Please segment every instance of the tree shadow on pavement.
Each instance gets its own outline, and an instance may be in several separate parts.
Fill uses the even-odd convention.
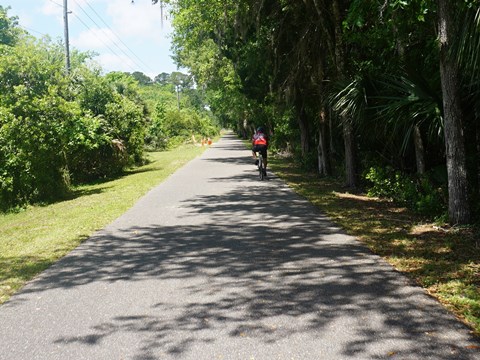
[[[318,349],[339,346],[343,358],[362,359],[384,358],[398,353],[402,358],[473,359],[476,354],[464,342],[452,343],[448,336],[449,329],[464,327],[419,290],[353,239],[334,226],[312,206],[279,185],[266,192],[259,188],[254,191],[237,189],[220,196],[197,196],[179,205],[187,211],[177,225],[139,225],[113,231],[103,230],[55,265],[23,290],[23,294],[36,293],[55,288],[69,289],[96,282],[112,285],[122,281],[131,283],[150,280],[163,287],[156,290],[158,299],[148,312],[113,317],[107,321],[100,321],[86,334],[58,337],[57,343],[79,343],[94,346],[119,333],[144,335],[138,359],[156,358],[159,352],[181,357],[196,347],[217,342],[219,332],[233,339],[247,339],[267,345],[312,336],[318,338]],[[206,215],[204,224],[191,225],[188,218]],[[339,332],[346,336],[340,338],[326,334]],[[22,299],[21,295],[11,301],[10,307]],[[394,340],[403,346],[390,345]]]

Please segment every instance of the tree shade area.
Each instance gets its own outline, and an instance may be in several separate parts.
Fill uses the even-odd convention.
[[[0,206],[4,211],[23,204],[55,199],[68,193],[72,184],[117,175],[127,167],[143,162],[144,150],[169,148],[195,136],[211,136],[218,131],[217,124],[233,128],[246,139],[261,124],[270,131],[272,150],[294,155],[306,168],[317,169],[319,176],[343,177],[346,186],[367,191],[370,195],[388,198],[431,218],[446,218],[452,225],[478,222],[480,211],[480,153],[479,98],[480,0],[306,0],[302,1],[288,0],[162,0],[163,8],[168,8],[173,20],[173,54],[178,65],[189,70],[188,76],[179,72],[158,74],[153,79],[141,72],[104,74],[90,62],[93,55],[72,50],[72,72],[65,76],[62,45],[47,39],[35,39],[18,26],[17,18],[8,16],[8,8],[0,7]]]
[[[342,176],[347,187],[367,189],[370,195],[390,198],[427,216],[448,219],[452,225],[477,222],[480,214],[480,122],[479,72],[480,14],[478,0],[303,0],[201,0],[164,0],[162,5],[170,7],[174,28],[173,45],[174,57],[178,65],[189,69],[198,87],[203,88],[210,108],[223,125],[232,127],[247,138],[256,126],[265,125],[269,130],[276,151],[288,152],[301,159],[305,166],[318,169],[319,176]]]
[[[180,73],[161,74],[153,80],[138,71],[132,74],[116,72],[105,74],[91,62],[91,54],[81,53],[75,50],[71,51],[71,71],[67,74],[64,67],[64,52],[62,44],[52,42],[49,38],[37,39],[19,28],[16,17],[8,17],[8,8],[0,7],[0,211],[9,211],[34,203],[54,201],[68,196],[75,184],[94,181],[120,175],[126,168],[144,163],[144,151],[151,149],[166,149],[192,139],[192,135],[213,136],[218,133],[218,127],[210,112],[205,109],[204,97],[201,91],[196,90],[191,77]]]

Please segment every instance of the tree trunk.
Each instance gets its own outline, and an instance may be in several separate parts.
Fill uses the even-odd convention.
[[[343,41],[342,30],[342,17],[340,12],[340,8],[338,0],[332,0],[332,11],[334,19],[334,25],[335,47],[335,57],[336,69],[339,77],[342,78],[345,76],[345,54]]]
[[[325,78],[324,71],[324,60],[325,56],[320,56],[318,60],[316,77],[318,82],[318,92],[319,96],[320,110],[318,116],[318,142],[317,146],[318,168],[319,175],[326,176],[330,174],[330,169],[328,165],[327,155],[328,155],[327,149],[326,138],[327,116],[325,106],[323,101],[322,96],[324,96],[324,82]]]
[[[319,118],[319,123],[318,144],[317,148],[318,160],[318,170],[320,175],[325,176],[330,175],[330,170],[328,165],[327,154],[326,138],[325,134],[326,122],[326,114],[325,109],[322,105],[322,110],[320,111]]]
[[[298,112],[297,118],[300,130],[301,150],[302,157],[305,157],[308,153],[310,149],[309,148],[309,131],[308,122],[303,104],[302,104]]]
[[[417,170],[417,174],[421,175],[425,173],[426,166],[425,165],[425,153],[420,129],[417,123],[413,128],[413,138],[415,150],[416,164]],[[402,38],[399,33],[397,26],[393,23],[393,30],[396,36],[397,46],[397,50],[402,63],[405,64],[405,46]],[[394,18],[398,17],[397,10],[394,13]]]
[[[353,188],[355,188],[357,184],[355,165],[354,140],[353,127],[347,120],[343,120],[343,134],[345,146],[345,159],[346,181],[346,186]]]
[[[334,146],[333,135],[333,125],[332,116],[332,112],[330,109],[328,118],[329,122],[329,146],[330,164],[333,164],[333,158],[337,153],[337,152]]]
[[[331,38],[331,34],[330,27],[331,26],[327,25],[327,20],[329,20],[329,14],[326,14],[322,9],[322,5],[321,5],[319,0],[313,0],[313,4],[316,12],[318,16],[317,18],[319,26],[322,32],[323,32],[330,35],[327,35],[327,40],[325,43],[327,47],[328,51],[328,54],[332,57],[334,56],[335,52],[335,50],[333,44],[334,43]]]
[[[240,124],[241,123],[240,127],[242,131],[243,140],[244,139],[248,139],[250,138],[248,130],[248,123],[247,118],[245,113],[244,116],[243,120],[239,120]]]
[[[480,192],[480,127],[477,123],[475,127],[476,139],[476,176],[477,198],[480,197],[479,190]],[[477,118],[478,120],[478,115]]]
[[[420,176],[421,175],[425,173],[425,153],[422,139],[420,129],[418,125],[414,125],[413,133],[415,149],[416,164],[417,168],[417,172]]]
[[[449,210],[449,219],[451,224],[467,224],[470,220],[470,211],[468,201],[468,187],[464,138],[462,122],[462,115],[460,99],[460,85],[458,68],[449,55],[450,43],[453,36],[453,24],[451,4],[451,0],[438,0],[438,10],[440,53],[440,70],[443,98],[443,110],[447,171],[448,176]]]
[[[349,119],[343,118],[341,119],[343,126],[343,134],[345,150],[345,158],[346,186],[354,188],[357,186],[355,157],[354,159],[355,138],[352,125]],[[345,77],[345,54],[342,33],[342,17],[340,11],[339,0],[332,0],[332,9],[335,25],[335,59],[338,79],[341,79]]]

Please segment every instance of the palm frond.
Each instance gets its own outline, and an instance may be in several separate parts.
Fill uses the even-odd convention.
[[[462,6],[458,8],[457,23],[462,25],[458,30],[458,36],[452,43],[452,54],[464,72],[466,72],[470,75],[472,79],[479,77],[480,65],[480,9],[479,2],[475,2],[477,4],[469,6]]]
[[[441,103],[436,93],[428,86],[428,82],[410,77],[402,76],[389,76],[385,75],[375,80],[376,94],[369,97],[371,103],[369,108],[375,115],[376,122],[383,123],[386,131],[390,131],[391,134],[403,134],[401,150],[404,153],[410,141],[414,125],[426,125],[430,137],[438,138],[438,134],[442,132],[443,126],[440,109],[441,109]]]
[[[354,125],[362,121],[367,107],[367,97],[365,88],[364,79],[360,78],[356,78],[348,82],[338,82],[333,85],[334,90],[329,100],[332,109],[337,112],[344,121],[352,121]]]

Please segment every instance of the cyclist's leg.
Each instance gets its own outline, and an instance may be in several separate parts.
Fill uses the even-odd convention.
[[[267,147],[265,146],[263,147],[262,148],[262,153],[265,169],[267,166]]]
[[[255,165],[258,165],[258,159],[257,152],[259,152],[259,148],[258,150],[257,146],[253,146],[252,149],[252,156],[255,161]]]
[[[267,148],[266,146],[262,146],[260,150],[262,154],[263,162],[263,167],[264,173],[266,173],[267,163]]]

